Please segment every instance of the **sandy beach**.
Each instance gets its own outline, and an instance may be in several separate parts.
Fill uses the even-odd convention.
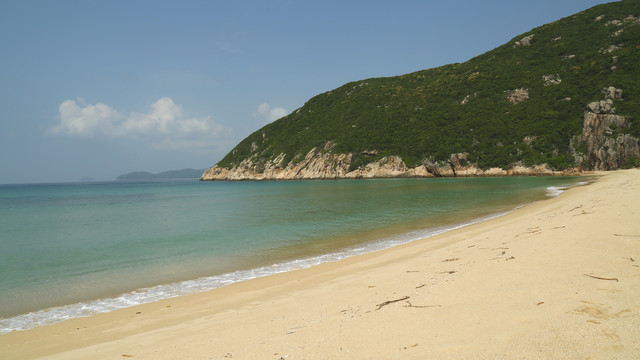
[[[595,183],[570,189],[557,197],[525,206],[504,216],[394,248],[305,269],[239,283],[204,293],[171,299],[0,336],[0,357],[4,359],[125,359],[549,359],[637,359],[640,352],[640,169],[603,173]]]

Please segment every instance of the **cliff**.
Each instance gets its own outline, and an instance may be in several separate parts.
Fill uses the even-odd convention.
[[[575,153],[576,164],[595,170],[612,170],[621,168],[630,163],[634,162],[640,155],[640,149],[638,138],[626,133],[630,127],[630,123],[626,116],[615,115],[614,101],[622,100],[623,91],[612,86],[602,90],[606,99],[588,104],[584,117],[582,133],[577,139],[578,144],[584,144],[585,150],[583,154]]]
[[[589,170],[609,170],[640,166],[640,2],[627,0],[598,6],[519,35],[504,45],[464,62],[388,78],[375,78],[352,82],[314,97],[294,112],[258,130],[243,140],[217,164],[203,173],[201,180],[320,179],[394,177],[531,175],[561,174]]]

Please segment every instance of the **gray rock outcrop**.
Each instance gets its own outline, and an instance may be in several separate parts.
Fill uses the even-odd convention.
[[[542,78],[544,83],[542,84],[545,86],[557,85],[561,83],[562,81],[559,75],[557,74],[551,74],[547,75],[543,75],[543,77]]]
[[[522,38],[518,41],[515,42],[514,47],[524,46],[528,46],[531,45],[531,41],[532,41],[535,35],[536,34],[532,34]]]
[[[528,89],[523,88],[519,88],[519,89],[512,90],[508,90],[507,93],[507,98],[512,104],[516,104],[524,101],[528,99],[529,97],[529,93]]]
[[[576,165],[595,170],[613,170],[625,167],[631,161],[640,157],[640,146],[637,139],[624,131],[631,127],[626,117],[615,114],[614,100],[622,99],[623,90],[612,87],[602,89],[606,99],[587,104],[584,114],[582,134],[578,138],[578,144],[584,144],[585,154],[575,153]]]

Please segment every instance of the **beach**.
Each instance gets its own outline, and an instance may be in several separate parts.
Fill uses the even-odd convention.
[[[85,359],[89,358],[182,359],[493,359],[636,359],[640,349],[640,169],[602,173],[595,183],[570,189],[557,197],[524,206],[505,215],[438,235],[381,251],[234,284],[203,293],[173,298],[46,326],[0,335],[0,353],[3,359]]]

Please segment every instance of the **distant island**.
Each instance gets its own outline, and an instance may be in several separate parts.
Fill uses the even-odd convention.
[[[200,169],[190,169],[186,169],[165,171],[157,174],[150,173],[146,171],[140,171],[124,174],[117,177],[116,180],[123,180],[127,181],[138,180],[155,180],[178,179],[198,179],[203,175],[204,170]]]

